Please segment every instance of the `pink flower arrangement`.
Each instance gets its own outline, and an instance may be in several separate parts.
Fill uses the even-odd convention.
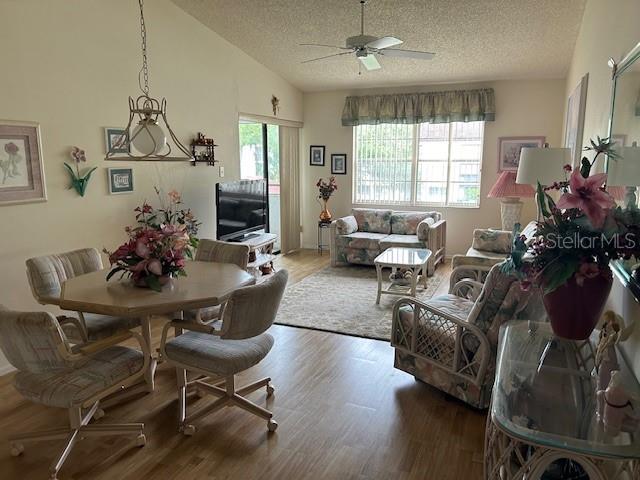
[[[323,181],[321,177],[316,184],[319,190],[319,194],[318,198],[321,198],[326,201],[330,198],[334,191],[337,191],[338,187],[334,176],[330,177],[328,182]]]
[[[586,215],[594,227],[601,228],[605,220],[610,209],[616,206],[615,200],[603,189],[603,185],[606,183],[607,175],[603,173],[598,174],[594,174],[586,178],[583,177],[579,170],[574,170],[569,181],[570,191],[563,194],[557,202],[556,207],[560,209],[569,209],[573,208],[578,209]]]
[[[131,278],[135,285],[152,288],[157,291],[173,276],[187,276],[184,268],[187,259],[191,259],[199,241],[196,236],[200,225],[191,211],[179,208],[182,202],[178,192],[172,191],[167,196],[170,202],[157,210],[146,202],[134,210],[136,214],[137,226],[124,228],[130,239],[112,252],[107,251],[112,269],[107,276],[107,280],[119,272]],[[161,198],[158,188],[156,189],[159,198]]]

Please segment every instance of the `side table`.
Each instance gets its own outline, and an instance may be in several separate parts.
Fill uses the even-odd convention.
[[[317,245],[318,252],[321,256],[323,251],[329,249],[329,243],[324,243],[323,236],[323,231],[331,228],[331,222],[318,221],[318,238]]]
[[[640,432],[632,433],[622,432],[614,436],[606,433],[596,414],[595,378],[591,374],[594,363],[594,339],[578,342],[558,339],[554,336],[549,323],[518,321],[511,321],[501,329],[495,380],[485,436],[485,459],[484,478],[488,480],[508,480],[515,479],[634,480],[640,478]],[[637,395],[640,391],[637,380],[619,354],[620,371],[630,395]]]

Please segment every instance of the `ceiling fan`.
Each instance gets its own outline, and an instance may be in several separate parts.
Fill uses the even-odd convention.
[[[305,46],[337,48],[346,51],[304,61],[301,63],[308,63],[344,55],[354,54],[367,71],[380,69],[381,67],[376,55],[391,57],[410,58],[415,59],[428,60],[432,59],[435,55],[434,53],[393,48],[390,48],[401,44],[404,42],[397,38],[389,36],[378,38],[364,34],[364,11],[367,0],[360,0],[361,12],[361,30],[360,35],[352,36],[346,39],[346,47],[332,45],[305,43],[300,45]]]

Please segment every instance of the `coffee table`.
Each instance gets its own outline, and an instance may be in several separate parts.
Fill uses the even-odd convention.
[[[381,294],[387,294],[405,296],[408,294],[415,298],[418,281],[420,276],[425,289],[427,285],[427,263],[432,254],[431,250],[419,248],[393,247],[386,250],[375,258],[374,263],[376,268],[378,285],[376,305],[380,303]],[[388,289],[382,289],[382,268],[391,268],[393,273],[400,269],[404,269],[412,271],[410,285],[404,286],[391,284]]]

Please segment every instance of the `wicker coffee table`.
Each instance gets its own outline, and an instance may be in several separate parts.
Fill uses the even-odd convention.
[[[427,285],[427,263],[432,254],[431,250],[418,248],[393,247],[386,250],[375,258],[374,263],[376,268],[378,285],[376,305],[380,303],[381,294],[387,294],[405,296],[408,294],[415,298],[418,281],[422,280],[425,289]],[[411,277],[406,285],[391,284],[388,289],[382,289],[383,282],[382,273],[382,268],[391,268],[393,273],[402,268],[411,271]]]

